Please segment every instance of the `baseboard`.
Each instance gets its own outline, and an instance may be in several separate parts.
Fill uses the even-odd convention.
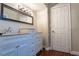
[[[72,51],[69,53],[75,55],[79,56],[79,52],[75,51]]]
[[[46,47],[45,50],[47,50],[47,51],[52,49],[50,48],[52,47]]]

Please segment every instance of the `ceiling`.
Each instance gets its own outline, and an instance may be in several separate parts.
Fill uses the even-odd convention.
[[[46,9],[46,5],[42,3],[23,3],[24,6],[28,7],[33,10],[35,11],[39,11],[44,9],[45,7]]]
[[[33,10],[35,11],[39,11],[45,9],[46,8],[50,8],[58,3],[23,3],[24,6],[28,7]]]

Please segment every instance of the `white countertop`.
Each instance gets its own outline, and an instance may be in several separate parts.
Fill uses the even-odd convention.
[[[11,36],[22,35],[33,34],[39,34],[37,33],[41,34],[43,32],[36,32],[34,33],[9,33],[1,35],[0,34],[1,37],[6,36]]]

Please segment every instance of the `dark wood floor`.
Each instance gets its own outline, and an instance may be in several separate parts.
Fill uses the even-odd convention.
[[[56,51],[52,50],[46,51],[47,50],[43,50],[41,51],[36,55],[39,56],[74,56],[68,53]]]

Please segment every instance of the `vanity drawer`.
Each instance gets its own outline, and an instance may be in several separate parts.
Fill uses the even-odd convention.
[[[20,38],[20,40],[18,42],[19,45],[25,44],[29,45],[27,46],[33,45],[38,42],[38,40],[33,38],[28,38],[30,37],[26,38]]]
[[[31,45],[32,43],[32,39],[21,38],[24,39],[19,41],[18,40],[18,45],[27,44],[27,45]]]
[[[20,38],[20,40],[18,42],[19,46],[20,45],[24,44],[31,45],[35,43],[35,40],[31,38]]]

